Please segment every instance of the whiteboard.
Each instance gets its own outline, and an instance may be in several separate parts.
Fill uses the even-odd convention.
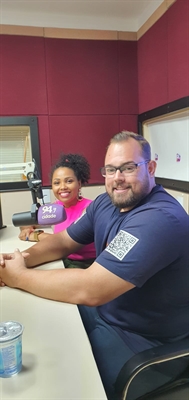
[[[152,154],[151,158],[156,161],[157,165],[156,173],[156,177],[161,178],[176,180],[187,182],[189,182],[189,107],[181,111],[177,111],[172,113],[148,120],[143,123],[143,135],[149,142],[151,146]]]

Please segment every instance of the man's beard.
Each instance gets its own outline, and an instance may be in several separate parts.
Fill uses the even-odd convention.
[[[130,192],[129,195],[120,194],[115,194],[115,192],[107,192],[114,206],[120,209],[131,209],[135,207],[144,197],[146,197],[149,192],[149,185],[147,182],[143,188],[143,190],[138,193],[134,193],[132,190],[132,188],[130,188]]]

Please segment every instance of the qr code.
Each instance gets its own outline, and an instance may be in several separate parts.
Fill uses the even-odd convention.
[[[122,260],[126,255],[133,247],[133,246],[140,240],[129,233],[122,230],[120,230],[120,231],[110,243],[107,247],[106,250],[107,251],[111,254],[113,255],[120,260]]]

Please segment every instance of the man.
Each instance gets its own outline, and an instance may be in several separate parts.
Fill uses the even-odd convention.
[[[155,184],[156,161],[151,161],[150,146],[143,137],[130,132],[122,132],[112,138],[106,153],[105,164],[101,171],[105,178],[106,192],[98,197],[87,209],[85,215],[64,231],[38,243],[27,250],[30,256],[23,254],[25,258],[17,251],[12,255],[3,255],[0,270],[1,282],[9,286],[22,289],[40,297],[77,304],[79,308],[93,351],[98,368],[109,400],[116,400],[121,398],[116,392],[114,386],[118,374],[125,362],[135,354],[149,348],[189,336],[188,315],[189,292],[188,287],[188,255],[189,217],[179,203],[159,186]],[[95,241],[97,256],[96,261],[87,269],[39,271],[27,268],[50,261],[62,258],[75,251],[83,245]],[[147,378],[147,387],[143,381],[139,388],[145,392],[153,387],[152,379]],[[168,381],[173,375],[169,372],[158,377],[159,384]],[[136,393],[132,393],[131,398],[136,398]]]

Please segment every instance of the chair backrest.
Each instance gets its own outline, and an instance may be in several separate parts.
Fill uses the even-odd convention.
[[[164,385],[158,389],[157,390],[145,395],[138,398],[138,400],[189,400],[189,365],[188,367],[180,377],[172,382],[168,383]]]
[[[187,393],[189,389],[189,343],[188,339],[183,339],[183,340],[165,345],[159,346],[139,353],[126,362],[119,374],[115,386],[117,391],[122,394],[122,399],[125,400],[138,399],[142,400],[144,399],[155,400],[155,395],[162,396],[166,394],[168,396],[168,391],[173,394],[176,391],[185,391]],[[169,400],[169,397],[164,398]]]

